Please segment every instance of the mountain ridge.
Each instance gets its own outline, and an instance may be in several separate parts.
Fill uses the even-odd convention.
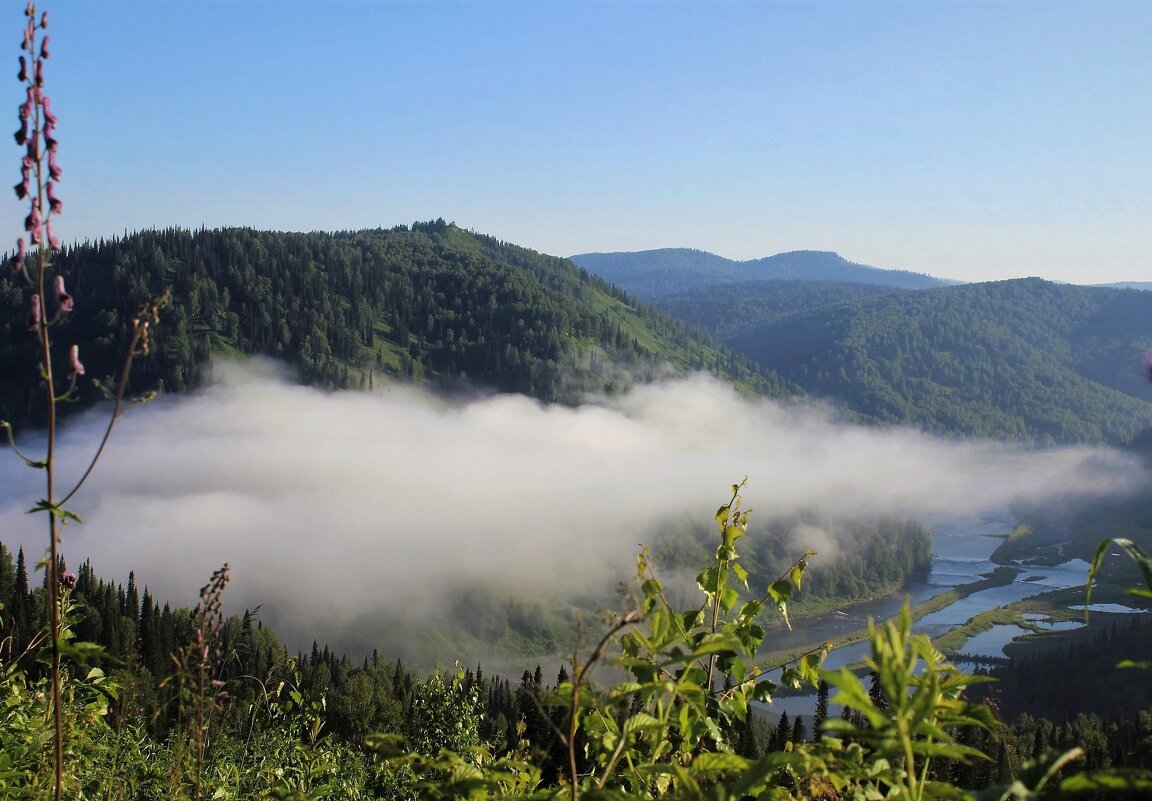
[[[819,280],[881,285],[901,289],[919,289],[949,285],[955,282],[905,270],[893,270],[852,262],[831,251],[797,250],[745,261],[732,260],[702,250],[687,248],[667,248],[634,252],[586,253],[569,256],[571,261],[646,301],[711,285],[761,280]]]

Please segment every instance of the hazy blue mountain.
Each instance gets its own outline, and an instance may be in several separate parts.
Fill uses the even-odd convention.
[[[1134,289],[1144,291],[1152,291],[1152,282],[1117,282],[1115,283],[1093,285],[1091,286],[1106,288],[1129,289]]]
[[[573,262],[644,300],[650,300],[681,292],[717,284],[772,280],[809,281],[832,281],[882,286],[899,289],[920,289],[947,285],[954,282],[904,270],[889,270],[851,262],[835,253],[819,251],[796,251],[748,261],[735,261],[702,251],[690,249],[660,249],[637,252],[597,253],[580,254],[570,257]]]
[[[786,316],[726,340],[731,346],[813,394],[833,398],[860,414],[879,421],[916,424],[932,431],[1044,442],[1123,441],[1152,425],[1152,389],[1143,370],[1143,354],[1152,348],[1152,293],[1057,284],[1037,279],[1021,279],[888,294],[824,305]]]

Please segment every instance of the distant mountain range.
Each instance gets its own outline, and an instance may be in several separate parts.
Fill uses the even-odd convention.
[[[1117,282],[1108,284],[1092,285],[1093,286],[1106,288],[1135,289],[1143,291],[1152,291],[1152,282]]]
[[[588,253],[570,256],[572,262],[647,301],[707,286],[767,280],[816,281],[836,281],[903,289],[920,289],[950,285],[956,282],[908,271],[884,269],[851,262],[836,253],[821,251],[794,251],[747,261],[735,261],[699,250],[687,249],[660,249],[636,252]]]
[[[304,380],[331,387],[371,387],[381,376],[531,395],[545,401],[577,403],[588,393],[609,393],[678,371],[705,370],[750,393],[776,397],[804,393],[830,400],[859,420],[914,425],[934,432],[1039,442],[1122,442],[1152,425],[1152,389],[1143,372],[1143,354],[1152,348],[1152,292],[1066,285],[1036,279],[959,285],[917,274],[856,265],[830,253],[798,252],[742,263],[691,250],[577,256],[581,266],[437,221],[383,230],[297,234],[242,229],[150,231],[65,249],[55,263],[76,298],[76,308],[53,331],[58,343],[80,343],[89,376],[113,375],[133,315],[144,301],[168,287],[173,302],[154,332],[151,353],[136,364],[137,389],[177,392],[198,386],[203,368],[218,354],[267,354],[295,365]],[[6,264],[0,271],[0,417],[22,426],[37,423],[36,358],[25,327],[30,292]],[[82,383],[76,410],[101,395]],[[659,295],[650,306],[631,295],[639,286]],[[641,281],[621,289],[608,282],[623,273]]]
[[[833,253],[803,250],[740,263],[698,250],[669,249],[627,253],[590,253],[571,257],[576,263],[684,321],[701,328],[756,362],[763,369],[868,421],[916,425],[930,431],[1038,442],[1121,442],[1152,425],[1152,389],[1141,368],[1144,351],[1152,350],[1152,291],[1152,281],[1092,287],[1061,284],[1035,279],[969,284],[852,263]]]

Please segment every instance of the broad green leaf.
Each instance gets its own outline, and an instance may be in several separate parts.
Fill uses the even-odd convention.
[[[706,752],[698,755],[691,763],[691,768],[695,771],[701,773],[730,772],[747,770],[750,762],[745,758],[732,753],[716,752]]]

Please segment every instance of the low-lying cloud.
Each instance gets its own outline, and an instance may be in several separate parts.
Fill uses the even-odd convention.
[[[707,521],[732,484],[748,475],[747,503],[765,516],[815,508],[830,516],[891,512],[925,516],[967,516],[1005,508],[1018,497],[1040,502],[1070,493],[1097,494],[1128,492],[1140,476],[1133,460],[1115,451],[1087,447],[1034,451],[996,444],[950,442],[915,432],[844,425],[822,407],[745,399],[717,380],[702,375],[635,388],[621,397],[594,400],[577,408],[547,406],[517,395],[450,400],[412,386],[395,385],[379,393],[327,393],[293,383],[266,362],[218,366],[216,384],[196,394],[159,400],[124,416],[97,471],[69,506],[86,520],[65,530],[63,550],[71,565],[90,557],[98,574],[123,580],[131,569],[160,599],[190,605],[211,571],[226,561],[233,566],[230,606],[263,604],[264,616],[291,638],[335,637],[333,623],[380,613],[412,620],[436,611],[444,587],[486,582],[538,592],[574,593],[626,575],[639,542],[648,540],[658,522],[683,513]],[[45,520],[23,513],[43,492],[41,475],[1,452],[0,540],[38,558],[44,548]],[[61,475],[76,474],[97,440],[103,422],[95,412],[68,424],[62,440]]]

